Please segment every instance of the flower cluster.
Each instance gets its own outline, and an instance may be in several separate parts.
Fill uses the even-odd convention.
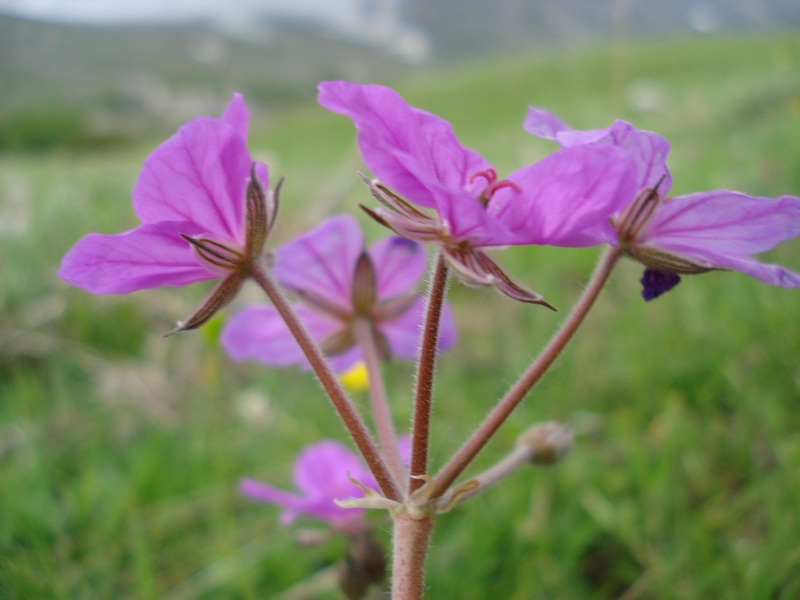
[[[750,257],[800,234],[800,200],[789,195],[773,200],[721,189],[668,198],[671,176],[665,162],[670,144],[662,137],[619,120],[605,130],[575,131],[546,111],[530,108],[523,127],[531,134],[558,142],[561,150],[498,181],[495,169],[478,153],[461,145],[447,121],[409,105],[390,88],[331,81],[319,85],[319,104],[351,118],[358,129],[358,144],[365,163],[378,178],[368,182],[381,207],[364,209],[379,222],[406,239],[438,246],[461,279],[470,285],[493,286],[516,300],[547,304],[541,297],[510,278],[484,249],[519,244],[576,247],[608,243],[647,266],[644,295],[651,298],[678,282],[680,275],[719,269],[735,269],[772,285],[800,287],[800,275],[779,266],[763,264]],[[201,117],[190,121],[148,157],[133,191],[133,207],[142,225],[118,235],[87,234],[63,259],[60,277],[93,293],[123,293],[165,285],[182,285],[207,279],[224,278],[209,299],[181,327],[198,327],[238,292],[251,261],[258,260],[276,213],[277,198],[268,192],[268,167],[252,160],[246,146],[249,114],[240,95],[235,95],[220,119]],[[301,297],[303,318],[334,355],[343,353],[342,366],[353,365],[358,355],[347,324],[355,315],[369,316],[382,351],[413,359],[413,341],[406,333],[419,323],[420,300],[408,292],[424,270],[424,252],[415,244],[389,239],[364,252],[362,235],[353,220],[340,216],[280,250],[274,270],[281,282]],[[274,312],[263,308],[243,312],[229,327],[226,346],[234,358],[253,356],[271,364],[301,362]],[[254,320],[260,320],[257,334],[241,336]],[[450,344],[452,327],[446,326],[442,345]]]
[[[64,256],[60,277],[93,293],[124,293],[164,285],[178,286],[209,279],[222,279],[177,330],[196,329],[234,298],[248,278],[261,287],[272,304],[248,306],[226,323],[220,342],[232,360],[255,359],[272,366],[298,365],[313,370],[365,462],[333,439],[305,447],[294,466],[295,494],[248,478],[239,487],[250,498],[283,506],[286,525],[302,512],[324,521],[352,539],[341,585],[348,597],[359,598],[384,575],[383,553],[362,522],[362,508],[388,508],[395,522],[394,597],[422,598],[424,558],[436,512],[444,512],[503,478],[520,464],[558,462],[573,444],[572,433],[555,424],[533,429],[514,452],[480,475],[457,485],[457,479],[559,356],[595,302],[619,257],[625,255],[644,265],[642,296],[649,301],[674,288],[683,275],[734,269],[777,287],[800,287],[800,275],[778,265],[764,264],[752,257],[800,234],[800,199],[786,195],[775,200],[722,190],[668,197],[672,181],[666,162],[670,144],[662,137],[619,120],[606,129],[577,132],[546,111],[530,108],[523,126],[528,133],[557,142],[560,148],[539,162],[502,177],[479,153],[461,145],[447,121],[409,105],[393,90],[380,86],[331,81],[319,84],[319,104],[354,121],[360,153],[373,178],[362,176],[379,207],[361,206],[370,217],[396,234],[368,246],[359,224],[352,216],[338,215],[272,252],[263,249],[276,219],[279,186],[268,192],[268,167],[252,159],[247,147],[248,112],[241,96],[235,95],[219,120],[202,116],[187,123],[148,157],[133,191],[133,206],[141,225],[118,235],[88,234]],[[489,252],[507,246],[525,244],[570,247],[608,245],[591,280],[564,324],[448,462],[432,477],[428,462],[435,368],[438,352],[452,346],[457,338],[452,313],[445,301],[449,272],[470,286],[493,287],[514,300],[551,307],[540,295],[508,275]],[[392,419],[390,396],[381,376],[381,362],[393,357],[417,361],[411,440],[398,438]],[[377,442],[337,376],[364,359]],[[426,243],[437,253],[426,300],[416,290],[427,266]]]

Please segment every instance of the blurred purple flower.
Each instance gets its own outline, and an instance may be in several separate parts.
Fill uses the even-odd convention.
[[[667,198],[672,181],[665,163],[670,144],[658,134],[638,130],[627,122],[617,121],[608,129],[576,132],[546,111],[530,108],[524,127],[531,134],[556,141],[566,148],[585,146],[615,146],[625,151],[635,162],[637,170],[637,192],[626,198],[622,209],[607,222],[582,233],[589,243],[605,242],[623,249],[626,253],[646,266],[651,273],[643,278],[645,300],[661,294],[666,281],[673,286],[678,282],[673,278],[653,276],[657,272],[674,275],[702,273],[714,269],[737,270],[766,283],[787,288],[800,286],[800,275],[781,266],[761,263],[750,256],[773,248],[779,243],[800,236],[800,199],[788,195],[775,199],[749,196],[738,192],[718,190]]]
[[[363,233],[355,218],[340,214],[278,250],[273,272],[282,285],[297,294],[300,300],[295,309],[315,339],[319,340],[324,351],[331,356],[332,367],[341,372],[353,366],[362,356],[353,328],[356,319],[363,319],[369,322],[376,345],[384,359],[394,356],[410,360],[416,357],[424,311],[424,301],[414,289],[426,269],[425,247],[406,238],[392,237],[381,240],[365,251]],[[306,365],[306,359],[284,322],[272,306],[258,305],[246,308],[231,319],[221,337],[221,344],[234,360],[255,359],[272,366]],[[456,332],[452,312],[445,306],[441,326],[439,346],[443,351],[455,344]]]
[[[286,491],[252,479],[242,479],[238,487],[244,495],[261,502],[277,504],[285,508],[280,520],[283,525],[288,525],[302,512],[329,523],[336,529],[347,529],[363,519],[363,510],[343,508],[335,504],[334,499],[362,498],[364,492],[350,481],[351,477],[366,487],[378,490],[377,483],[359,457],[342,444],[333,440],[324,440],[304,448],[298,456],[294,468],[294,482],[300,494]],[[400,436],[399,447],[402,459],[407,465],[410,455],[410,445],[408,436]]]
[[[488,162],[476,152],[461,145],[448,122],[434,115],[410,106],[393,90],[378,85],[361,86],[342,81],[320,83],[318,101],[323,107],[351,118],[358,129],[357,141],[365,164],[380,179],[368,182],[372,193],[383,206],[375,210],[364,208],[377,221],[405,237],[440,246],[449,263],[466,284],[496,287],[508,296],[525,302],[544,303],[539,295],[513,282],[481,248],[520,244],[572,246],[582,230],[606,219],[620,208],[619,198],[633,192],[633,166],[625,153],[613,147],[582,147],[560,151],[538,163],[524,168],[501,180]],[[411,204],[435,211],[420,210]]]
[[[179,328],[186,329],[197,327],[234,296],[246,276],[248,262],[260,255],[275,212],[276,197],[264,191],[268,183],[267,165],[253,161],[246,147],[249,113],[240,94],[235,94],[220,119],[201,117],[189,121],[147,158],[133,191],[133,208],[142,223],[138,228],[116,235],[90,234],[81,239],[64,257],[59,275],[65,280],[94,294],[120,294],[166,285],[179,286],[208,279],[224,277],[207,299]]]

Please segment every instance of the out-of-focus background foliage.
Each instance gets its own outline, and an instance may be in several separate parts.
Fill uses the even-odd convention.
[[[162,338],[205,292],[204,285],[95,298],[56,279],[60,258],[87,231],[117,232],[137,225],[128,198],[143,158],[180,123],[198,114],[218,115],[233,91],[243,91],[252,112],[250,149],[287,180],[274,244],[280,244],[326,217],[371,201],[354,173],[362,168],[350,122],[315,106],[315,83],[323,78],[390,83],[412,103],[451,120],[463,143],[482,152],[503,174],[543,157],[555,147],[525,134],[520,126],[528,104],[548,108],[578,128],[604,127],[620,117],[669,137],[675,194],[724,187],[762,196],[800,195],[800,8],[793,0],[702,2],[589,1],[556,2],[421,0],[394,2],[205,3],[202,14],[121,13],[122,3],[5,1],[0,6],[0,202],[0,598],[337,598],[327,576],[344,548],[339,538],[311,548],[300,545],[298,530],[318,525],[304,520],[288,530],[277,525],[278,509],[251,503],[236,493],[236,481],[245,474],[291,488],[291,464],[299,447],[324,437],[345,437],[310,375],[227,361],[216,342],[220,321],[194,333]],[[478,461],[477,469],[504,455],[520,431],[537,420],[562,419],[580,434],[574,453],[558,468],[524,471],[439,520],[429,566],[429,596],[436,599],[531,598],[798,598],[800,588],[800,291],[771,288],[734,272],[686,278],[674,291],[646,305],[637,294],[641,267],[624,261],[577,339]],[[553,332],[590,273],[599,249],[517,248],[497,256],[508,269],[563,310],[560,314],[516,304],[492,292],[450,286],[462,343],[441,360],[434,415],[434,466],[444,462]],[[412,366],[394,362],[387,370],[397,422],[409,422]],[[800,270],[800,242],[794,240],[764,257]],[[260,298],[249,288],[237,305]],[[364,222],[370,239],[385,234]]]

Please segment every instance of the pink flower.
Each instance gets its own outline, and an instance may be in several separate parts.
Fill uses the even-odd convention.
[[[333,501],[363,497],[363,491],[350,481],[351,477],[368,488],[379,489],[370,472],[356,455],[339,442],[332,440],[324,440],[304,448],[298,456],[294,468],[294,482],[300,494],[286,491],[252,479],[242,479],[238,487],[242,493],[257,501],[283,506],[285,510],[280,520],[283,525],[289,525],[299,514],[304,513],[329,523],[335,528],[345,530],[363,520],[363,510],[342,508]],[[400,451],[404,461],[409,462],[410,446],[408,436],[400,437]]]
[[[366,250],[362,231],[357,221],[349,215],[341,215],[330,219],[311,231],[279,249],[273,273],[284,286],[298,295],[300,302],[294,307],[312,335],[321,342],[324,351],[329,354],[334,368],[344,372],[362,357],[353,328],[356,319],[368,320],[377,346],[384,359],[394,356],[411,360],[416,357],[425,304],[416,291],[416,285],[426,270],[425,247],[413,241],[397,237],[383,239]],[[256,359],[272,366],[307,365],[306,360],[283,320],[272,306],[258,305],[246,308],[231,319],[221,337],[221,344],[234,360]],[[445,305],[440,336],[440,349],[450,348],[456,342],[456,332],[451,310]]]
[[[526,302],[543,303],[542,297],[511,280],[481,248],[514,244],[538,244],[573,246],[581,231],[606,219],[620,208],[619,198],[633,192],[633,165],[626,153],[610,146],[602,148],[582,147],[560,151],[538,163],[522,169],[501,180],[492,166],[476,152],[461,146],[450,124],[436,116],[410,106],[393,90],[377,85],[363,86],[341,81],[320,83],[318,101],[323,107],[351,118],[358,129],[358,144],[365,164],[380,179],[369,182],[372,193],[383,206],[374,210],[364,208],[373,218],[402,236],[439,246],[459,277],[468,284],[495,287],[512,298]]]
[[[638,130],[627,122],[617,121],[608,129],[589,131],[574,131],[545,110],[530,108],[524,126],[529,133],[555,141],[567,148],[586,146],[615,146],[629,154],[637,166],[637,192],[625,199],[624,207],[607,222],[582,233],[589,242],[605,242],[619,247],[648,268],[643,280],[645,300],[655,297],[677,284],[676,275],[700,273],[714,269],[737,270],[766,283],[787,288],[800,286],[800,275],[778,265],[764,264],[749,256],[770,250],[780,243],[800,235],[800,199],[788,195],[776,199],[749,196],[738,192],[723,190],[697,193],[669,198],[667,194],[671,185],[671,177],[665,162],[669,147],[668,141],[656,134]]]
[[[268,183],[267,166],[253,161],[246,147],[248,113],[241,95],[235,94],[221,118],[198,117],[183,125],[176,134],[158,147],[146,160],[133,191],[133,208],[142,223],[138,228],[116,235],[90,234],[81,239],[64,257],[59,275],[68,282],[95,294],[124,293],[166,285],[179,286],[208,279],[223,278],[208,298],[179,328],[190,329],[199,326],[236,294],[247,274],[249,261],[258,259],[275,214],[277,199],[263,192]]]

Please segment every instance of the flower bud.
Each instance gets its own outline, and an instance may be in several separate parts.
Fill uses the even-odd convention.
[[[345,557],[339,565],[339,587],[343,594],[350,600],[359,600],[365,597],[371,585],[380,584],[386,576],[386,557],[382,543],[370,530],[353,535],[350,539]]]
[[[517,440],[517,446],[527,446],[531,452],[530,462],[539,465],[549,465],[557,463],[565,457],[571,449],[574,443],[574,434],[572,430],[560,423],[553,421],[535,425],[524,432]]]

